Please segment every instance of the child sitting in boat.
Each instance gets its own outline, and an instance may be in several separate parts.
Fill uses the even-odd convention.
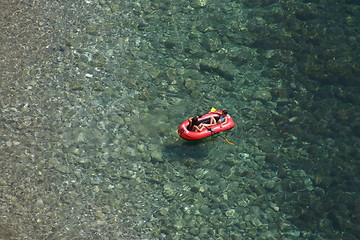
[[[192,117],[188,119],[189,123],[188,128],[189,131],[198,131],[198,132],[202,131],[205,127],[202,123],[199,123],[198,118],[198,116],[194,116],[196,117]]]
[[[223,127],[223,124],[226,124],[229,117],[230,117],[227,111],[228,110],[223,110],[222,112],[218,111],[214,112],[220,115],[218,119],[215,119],[215,117],[211,116],[210,120],[210,124],[208,125],[212,126],[218,124],[220,124],[220,127]]]
[[[217,124],[221,124],[220,127],[223,127],[223,124],[226,124],[228,119],[230,116],[227,111],[228,110],[223,110],[221,115],[220,116],[219,121],[218,119]]]
[[[200,132],[206,128],[211,126],[216,125],[216,121],[215,118],[211,119],[210,118],[210,123],[199,122],[198,119],[200,117],[196,116],[188,119],[189,123],[188,128],[189,131],[195,131]]]

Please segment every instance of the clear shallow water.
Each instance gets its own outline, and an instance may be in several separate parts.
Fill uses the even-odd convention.
[[[195,1],[180,3],[172,1],[141,1],[130,3],[115,1],[98,1],[47,3],[40,1],[16,2],[7,1],[2,7],[1,61],[1,175],[0,179],[2,219],[0,223],[0,237],[6,239],[301,239],[357,239],[359,218],[358,200],[359,114],[358,83],[359,67],[357,47],[359,6],[350,1],[326,5],[320,1],[289,1],[280,3],[273,1]],[[195,143],[188,143],[178,138],[176,133],[177,125],[190,115],[207,112],[212,107],[229,109],[238,126],[223,136],[235,143],[231,146],[218,136]]]

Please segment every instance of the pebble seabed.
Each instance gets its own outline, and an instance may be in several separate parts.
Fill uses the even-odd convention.
[[[7,0],[1,3],[0,90],[0,239],[265,239],[359,239],[360,209],[359,193],[360,99],[359,95],[360,51],[360,7],[358,1],[288,0],[200,0],[182,1],[158,0],[146,1],[98,0],[49,2],[40,0],[24,1]],[[231,146],[217,136],[195,143],[188,143],[178,138],[176,131],[178,124],[191,115],[208,111],[212,107],[228,110],[236,121],[236,128],[222,135],[235,143]]]

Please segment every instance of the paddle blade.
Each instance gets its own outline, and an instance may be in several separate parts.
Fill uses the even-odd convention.
[[[226,139],[224,140],[229,144],[233,144],[233,143]]]
[[[211,112],[215,112],[216,110],[216,108],[212,107],[210,111]]]

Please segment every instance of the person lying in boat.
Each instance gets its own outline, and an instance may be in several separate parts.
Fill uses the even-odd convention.
[[[189,123],[188,128],[189,131],[196,131],[200,132],[201,131],[205,128],[206,128],[203,124],[198,121],[198,116],[194,116],[196,117],[192,117],[188,119]]]
[[[210,126],[217,125],[215,124],[220,124],[220,127],[223,127],[223,124],[226,124],[228,119],[228,117],[230,117],[227,111],[228,110],[223,110],[222,112],[218,111],[214,112],[220,115],[219,118],[216,119],[215,117],[211,116],[210,121]]]
[[[217,124],[216,119],[213,117],[211,117],[208,121],[204,122],[200,122],[198,119],[200,117],[196,116],[188,119],[189,123],[188,127],[187,127],[189,131],[195,131],[200,132],[206,128]],[[209,123],[206,123],[207,122]]]

